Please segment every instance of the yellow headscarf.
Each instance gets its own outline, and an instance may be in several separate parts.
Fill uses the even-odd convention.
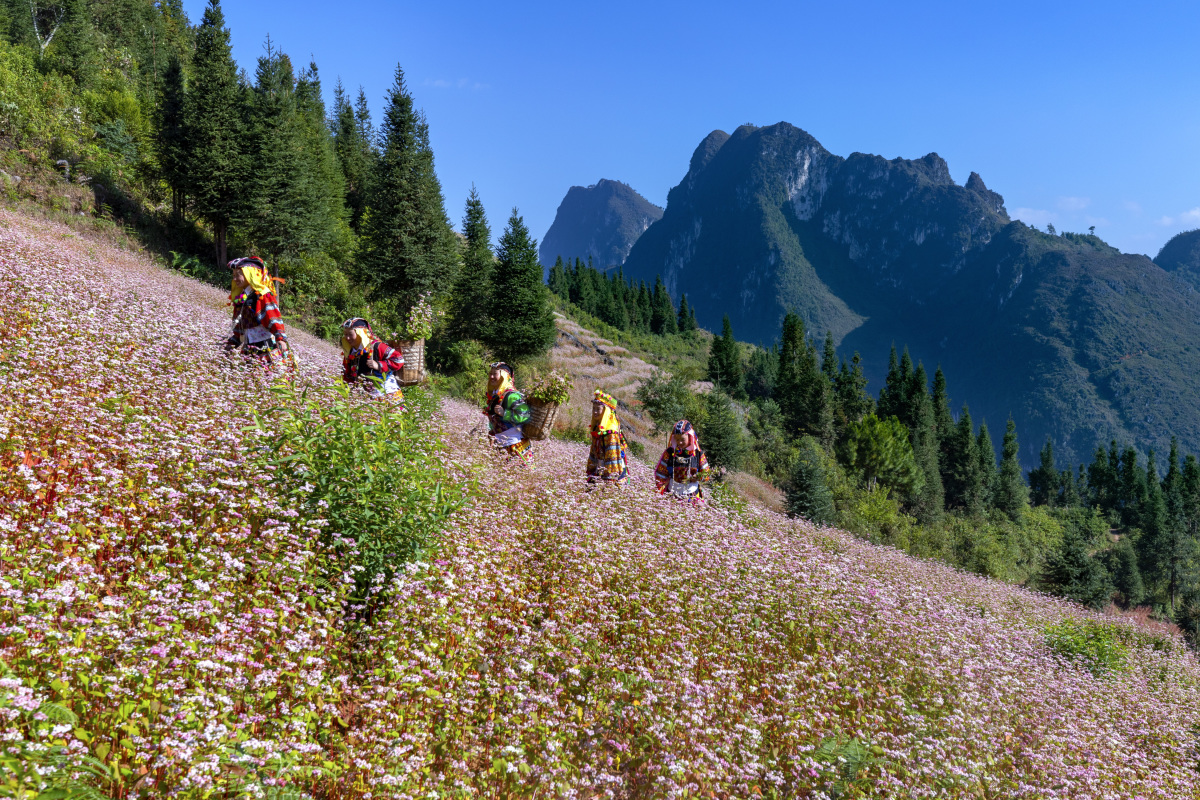
[[[370,347],[375,338],[367,327],[357,327],[349,330],[352,335],[352,340],[348,341],[344,334],[341,340],[342,347],[345,358],[350,358],[353,353],[362,351]]]
[[[593,436],[598,436],[609,432],[620,431],[620,423],[615,413],[617,402],[613,397],[599,389],[595,389],[593,403],[599,403],[604,407],[599,421],[594,423],[592,429]]]
[[[260,269],[252,264],[238,268],[251,289],[260,296],[273,292],[273,283],[275,279],[271,278],[265,269]],[[236,301],[238,296],[231,281],[231,292],[230,297],[231,301]]]
[[[488,380],[487,391],[489,402],[493,394],[497,399],[503,398],[506,392],[515,388],[512,375],[508,370],[501,369],[499,371],[500,377],[498,381],[493,381],[490,375]]]

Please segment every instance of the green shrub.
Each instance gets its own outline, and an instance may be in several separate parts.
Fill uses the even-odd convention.
[[[826,465],[827,458],[814,438],[805,436],[801,441],[798,455],[795,459],[786,493],[786,509],[789,516],[799,516],[821,525],[833,524],[836,515],[832,492],[829,486]]]
[[[275,489],[306,519],[326,519],[322,534],[337,547],[344,547],[357,567],[354,600],[364,601],[378,581],[387,584],[399,566],[420,556],[432,537],[467,499],[468,493],[454,488],[442,464],[440,439],[430,423],[436,404],[434,397],[418,388],[406,391],[407,411],[398,413],[387,400],[361,401],[344,385],[297,390],[283,383],[272,389],[283,403],[264,412],[254,410],[256,425],[249,431],[262,438],[258,454],[261,467],[274,475]]]
[[[661,371],[657,371],[644,381],[637,391],[637,397],[655,424],[655,432],[661,434],[670,431],[675,422],[681,419],[689,419],[698,430],[703,423],[706,415],[706,405],[703,397],[698,395],[691,389],[689,381],[678,375],[671,375]]]
[[[46,159],[53,151],[77,153],[84,136],[85,126],[77,107],[78,101],[72,79],[55,73],[43,74],[37,69],[32,54],[24,49],[0,41],[0,133],[13,139],[19,147],[29,149]]]
[[[1117,627],[1092,620],[1079,620],[1065,618],[1059,622],[1045,628],[1045,642],[1053,652],[1080,665],[1097,677],[1110,673],[1128,670],[1129,643],[1130,635]]]
[[[436,342],[427,354],[431,367],[439,373],[431,376],[431,383],[439,390],[451,396],[482,406],[484,402],[490,354],[480,342],[473,340],[446,343]]]

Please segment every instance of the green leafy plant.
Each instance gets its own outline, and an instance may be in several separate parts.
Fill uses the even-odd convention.
[[[434,397],[418,389],[407,391],[408,411],[398,412],[388,401],[357,401],[345,385],[299,391],[284,383],[272,388],[281,404],[265,412],[254,411],[255,423],[249,433],[264,437],[258,452],[261,465],[273,473],[278,491],[301,509],[305,517],[326,519],[324,533],[337,547],[345,547],[357,567],[354,600],[364,602],[379,583],[386,584],[401,565],[420,556],[430,538],[467,499],[467,493],[450,488],[430,423],[435,406]]]
[[[565,404],[570,400],[571,378],[563,372],[553,370],[543,376],[538,376],[528,388],[525,393],[527,399],[539,401],[545,403]]]
[[[1078,620],[1066,618],[1045,628],[1045,642],[1052,651],[1069,660],[1076,662],[1097,677],[1111,673],[1122,672],[1128,669],[1129,645],[1118,627],[1093,620]]]

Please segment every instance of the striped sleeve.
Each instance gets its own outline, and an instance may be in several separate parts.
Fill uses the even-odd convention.
[[[399,349],[391,347],[383,342],[378,342],[376,346],[376,360],[379,362],[385,373],[392,372],[400,372],[403,368],[405,363],[403,355]]]
[[[259,298],[256,309],[257,318],[259,323],[278,339],[286,339],[286,331],[276,299],[273,293],[267,293]]]

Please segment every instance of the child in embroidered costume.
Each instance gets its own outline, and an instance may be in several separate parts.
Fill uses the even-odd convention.
[[[522,426],[530,420],[531,412],[521,392],[516,389],[513,382],[513,368],[503,361],[491,364],[485,398],[487,405],[483,412],[489,419],[489,433],[495,445],[513,456],[527,456],[533,447],[531,441],[525,437]]]
[[[237,351],[268,369],[276,359],[288,362],[293,361],[273,285],[274,280],[268,273],[261,259],[254,257],[233,259],[228,265],[232,272],[230,300],[233,306],[233,334],[226,342],[225,349],[228,354]]]
[[[405,364],[401,351],[391,347],[377,337],[366,320],[361,318],[352,318],[342,323],[343,381],[349,384],[361,380],[368,394],[377,397],[387,397],[394,402],[403,402],[403,394],[399,386],[400,372]]]
[[[705,453],[699,446],[695,432],[690,422],[685,419],[676,423],[669,438],[667,447],[663,452],[655,471],[656,488],[660,494],[670,494],[695,503],[704,502],[701,484],[711,480],[711,470]]]
[[[587,479],[590,484],[598,481],[608,485],[625,485],[628,480],[628,465],[627,444],[616,415],[617,401],[600,389],[596,389],[592,405],[592,420],[591,427],[592,443],[587,465]]]

